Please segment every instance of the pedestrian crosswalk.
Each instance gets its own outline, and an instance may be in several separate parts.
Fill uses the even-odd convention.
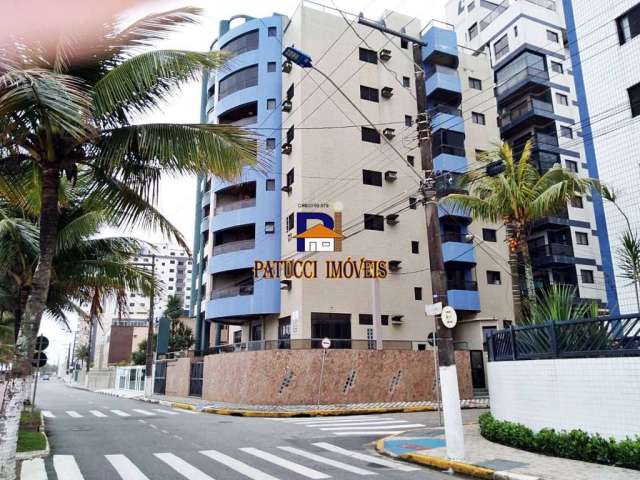
[[[278,418],[272,420],[300,426],[307,428],[313,428],[323,432],[327,432],[337,436],[370,436],[391,435],[401,433],[413,429],[425,427],[425,424],[413,423],[407,420],[400,420],[386,416],[349,416],[351,417],[293,418]]]
[[[84,411],[69,410],[61,412],[55,412],[48,410],[42,410],[43,416],[48,419],[63,418],[73,418],[77,419],[86,417],[93,418],[115,418],[119,417],[123,418],[135,416],[157,416],[155,417],[180,415],[182,413],[195,413],[190,411],[182,410],[156,409],[132,409],[128,411],[117,409],[111,409],[105,408],[101,410],[95,409]]]
[[[204,450],[177,454],[169,452],[154,453],[148,458],[132,458],[124,454],[104,454],[104,465],[100,464],[101,478],[119,478],[123,480],[151,480],[162,470],[167,478],[181,477],[190,480],[212,480],[229,478],[229,471],[235,471],[240,477],[252,480],[309,479],[317,480],[333,478],[344,478],[345,471],[358,476],[375,476],[385,478],[391,471],[410,472],[419,469],[411,465],[355,450],[351,450],[326,442],[316,442],[303,448],[285,445],[266,448],[244,447],[225,452],[214,450]],[[74,455],[55,455],[51,459],[53,476],[48,477],[43,459],[28,460],[23,463],[21,480],[93,480],[93,476],[84,476]]]

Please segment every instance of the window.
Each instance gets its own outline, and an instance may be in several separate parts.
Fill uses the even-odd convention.
[[[473,89],[480,90],[482,90],[482,81],[479,79],[471,77],[469,77],[469,87]]]
[[[276,62],[268,62],[267,65],[267,72],[275,72],[276,70]]]
[[[575,196],[571,199],[570,203],[573,208],[580,208],[580,209],[584,208],[583,205],[583,200],[581,196]]]
[[[417,241],[411,241],[411,250],[413,254],[419,254],[419,242]]]
[[[622,45],[640,34],[640,4],[637,4],[623,15],[617,18],[616,22],[618,31],[619,41],[621,45]]]
[[[267,138],[266,141],[266,146],[267,150],[271,150],[275,149],[275,138]]]
[[[403,75],[402,80],[403,87],[409,88],[410,86],[410,78],[406,76],[404,76]]]
[[[560,133],[561,137],[569,138],[572,139],[573,137],[573,132],[571,128],[569,127],[561,126],[560,129]]]
[[[547,40],[551,42],[558,43],[559,43],[559,36],[556,32],[549,30],[546,31]]]
[[[379,93],[378,89],[373,88],[361,85],[360,88],[360,98],[364,100],[375,102],[379,102]]]
[[[291,100],[294,96],[294,85],[293,82],[287,90],[286,96],[287,100]]]
[[[486,273],[487,279],[487,283],[490,285],[500,285],[501,283],[501,273],[498,271],[487,271]]]
[[[414,287],[414,296],[415,300],[422,300],[422,288],[420,287]]]
[[[277,27],[275,27],[271,26],[273,27],[268,27],[268,37],[276,37],[277,35]]]
[[[364,214],[364,230],[371,230],[384,231],[384,217],[381,215],[368,214]]]
[[[274,110],[276,106],[276,100],[274,99],[267,99],[267,103],[266,106],[267,110]]]
[[[275,223],[273,222],[265,222],[265,233],[267,234],[271,234],[275,233]]]
[[[576,232],[576,243],[579,245],[589,245],[589,241],[588,234],[584,232]]]
[[[410,197],[409,200],[409,208],[414,210],[417,209],[417,199],[414,197]]]
[[[375,51],[360,47],[359,50],[359,59],[362,61],[374,64],[378,64],[378,56],[376,51]]]
[[[242,342],[242,330],[238,330],[233,332],[233,343],[237,344]]]
[[[594,282],[594,274],[592,270],[581,270],[580,273],[581,273],[581,277],[582,283],[589,284],[593,284]]]
[[[287,130],[286,137],[287,143],[291,143],[293,141],[295,133],[295,128],[293,125]]]
[[[475,23],[471,25],[471,26],[468,30],[468,36],[469,40],[473,40],[478,34],[478,27],[477,23]]]
[[[411,116],[407,115],[405,115],[405,125],[406,127],[410,127],[413,125],[413,121]]]
[[[514,36],[517,37],[518,37],[518,26],[516,25],[513,30],[514,32]]]
[[[496,61],[503,57],[509,52],[508,37],[509,36],[505,35],[494,43],[494,55]]]
[[[367,142],[380,144],[381,142],[380,136],[379,132],[375,129],[367,127],[361,127],[361,137],[362,141]]]
[[[258,85],[258,65],[253,65],[237,71],[227,76],[219,82],[219,91],[218,98],[219,100],[231,94],[244,89]]]
[[[373,325],[373,315],[369,314],[359,314],[359,324],[362,325]],[[381,315],[381,325],[388,325],[388,321],[389,317],[388,315]]]
[[[363,170],[363,184],[368,185],[378,186],[382,186],[382,172],[367,170]]]
[[[221,47],[220,50],[226,52],[233,53],[237,55],[249,51],[258,49],[259,43],[259,34],[258,30],[252,30],[231,40]]]
[[[551,70],[556,73],[560,73],[560,74],[564,73],[562,63],[553,61],[551,61]]]
[[[275,179],[267,179],[266,182],[266,191],[275,191]]]
[[[569,104],[567,95],[566,95],[558,93],[555,94],[557,103],[561,105],[568,106],[568,104]]]
[[[401,37],[400,44],[402,49],[408,49],[408,41],[406,39],[402,38]]]
[[[472,122],[476,124],[482,125],[486,125],[486,119],[484,114],[475,112],[472,112]]]
[[[483,228],[482,231],[483,237],[483,241],[492,242],[497,242],[497,237],[496,230],[494,229]]]
[[[286,184],[287,186],[291,186],[294,182],[294,170],[293,168],[287,173],[286,178]]]
[[[294,229],[295,225],[295,217],[294,213],[289,214],[286,221],[287,231],[290,231]]]
[[[572,171],[570,172],[577,173],[578,171],[578,163],[575,161],[566,159],[565,162],[565,163],[567,170]]]
[[[628,89],[628,92],[632,117],[640,116],[640,83],[639,83]]]
[[[407,162],[412,166],[414,166],[415,162],[415,160],[414,156],[410,155],[408,155],[407,158]]]

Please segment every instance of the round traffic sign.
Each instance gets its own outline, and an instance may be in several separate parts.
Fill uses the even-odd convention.
[[[327,349],[330,348],[331,344],[331,340],[328,338],[326,337],[322,339],[321,344],[321,345],[323,349]]]
[[[36,352],[33,357],[32,364],[33,368],[39,368],[44,366],[47,362],[47,355],[43,352]]]
[[[42,351],[46,349],[49,345],[49,341],[47,337],[41,335],[36,338],[35,349],[37,351]]]
[[[436,345],[436,337],[434,332],[430,332],[428,335],[427,339],[427,343],[432,347]]]
[[[455,310],[451,306],[447,306],[442,309],[441,319],[443,324],[446,328],[454,328],[457,323],[457,315]]]

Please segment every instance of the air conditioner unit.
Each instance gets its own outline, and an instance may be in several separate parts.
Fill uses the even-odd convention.
[[[379,52],[379,56],[380,60],[385,61],[389,61],[387,60],[391,59],[391,50],[387,49],[383,49]]]
[[[282,111],[285,112],[290,112],[292,109],[292,102],[288,100],[284,100],[282,103]]]
[[[281,280],[280,283],[280,289],[283,290],[291,290],[292,286],[292,281],[290,280]]]
[[[281,187],[281,189],[283,192],[290,193],[292,192],[292,187],[290,185],[286,185],[286,186]]]
[[[292,65],[291,61],[287,60],[288,61],[283,62],[282,67],[282,72],[285,73],[290,73],[292,69]]]
[[[390,170],[385,172],[385,180],[388,182],[392,182],[397,180],[398,178],[398,173],[399,172]]]
[[[393,88],[388,86],[386,86],[381,89],[381,96],[388,99],[392,97],[393,95]]]
[[[400,260],[390,260],[388,263],[388,267],[390,271],[395,272],[396,272],[402,269],[401,265],[402,261]]]
[[[393,315],[392,314],[391,319],[392,324],[399,325],[403,323],[403,315]]]
[[[393,139],[396,135],[395,134],[395,129],[391,128],[385,128],[382,133],[383,133],[384,136],[389,140]]]
[[[282,146],[282,153],[287,155],[291,154],[292,150],[292,145],[289,143],[284,143]]]
[[[400,222],[399,221],[398,218],[399,218],[399,214],[390,214],[386,216],[386,220],[387,224],[391,225],[395,225]]]

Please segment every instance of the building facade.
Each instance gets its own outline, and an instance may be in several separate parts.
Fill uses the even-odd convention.
[[[640,150],[640,47],[640,2],[633,0],[618,2],[607,0],[563,1],[565,12],[568,37],[581,116],[592,119],[583,129],[585,146],[597,160],[596,164],[598,177],[606,184],[613,186],[617,193],[618,203],[627,216],[632,229],[637,230],[640,225],[640,198],[637,193],[637,182],[640,177],[640,162],[637,157]],[[632,313],[640,311],[634,288],[622,275],[617,253],[621,246],[620,238],[628,228],[625,218],[614,205],[605,202],[604,209],[610,244],[614,262],[613,266],[621,313]]]
[[[562,2],[552,0],[507,0],[497,3],[481,0],[450,0],[447,6],[447,20],[455,25],[459,42],[474,51],[488,55],[491,60],[501,139],[512,146],[515,155],[519,157],[526,141],[533,138],[534,145],[532,160],[541,172],[559,163],[566,168],[585,176],[598,178],[596,159],[585,138],[591,120],[580,104],[579,80],[575,67],[580,63],[572,52],[571,31],[567,29]],[[618,310],[616,288],[602,202],[598,196],[587,195],[573,198],[565,212],[538,222],[534,225],[530,243],[536,289],[557,283],[575,285],[581,299],[595,301],[615,314]],[[470,113],[473,117],[486,114],[482,109]]]
[[[212,178],[199,178],[196,223],[193,312],[199,315],[199,347],[221,343],[272,342],[285,349],[297,344],[319,347],[319,339],[330,337],[339,345],[355,348],[374,348],[375,329],[379,327],[384,346],[401,345],[414,350],[426,349],[428,334],[435,331],[434,318],[425,316],[425,305],[432,303],[424,209],[418,201],[419,180],[422,175],[416,126],[417,112],[412,45],[397,37],[389,37],[330,10],[323,11],[302,3],[290,19],[279,15],[258,19],[247,17],[221,23],[220,37],[212,47],[236,53],[230,68],[209,77],[203,88],[203,119],[213,123],[232,123],[254,129],[259,136],[259,158],[270,160],[263,170],[247,169],[236,183],[224,183]],[[475,57],[458,49],[452,25],[432,24],[423,29],[417,19],[387,11],[383,18],[388,27],[427,41],[430,46],[421,50],[420,63],[427,73],[426,85],[432,128],[436,183],[443,194],[451,189],[458,174],[476,167],[475,150],[486,149],[498,138],[495,109],[480,125],[463,118],[461,110],[492,94],[493,81],[484,82],[480,92],[468,87],[470,77],[492,76],[488,56]],[[448,283],[447,300],[460,314],[454,335],[459,346],[477,351],[482,364],[483,334],[514,318],[505,236],[499,226],[482,224],[454,211],[440,210],[441,230]],[[318,259],[319,277],[283,279],[253,278],[254,261]],[[390,271],[386,278],[325,278],[325,262],[367,259],[386,261]],[[315,66],[328,75],[376,128],[372,128],[348,100],[318,73],[283,62],[282,49],[291,45],[311,56]],[[303,234],[322,218],[330,218],[331,239],[313,248]],[[381,326],[372,325],[374,296],[380,304]],[[225,325],[215,342],[211,341],[211,325]]]

